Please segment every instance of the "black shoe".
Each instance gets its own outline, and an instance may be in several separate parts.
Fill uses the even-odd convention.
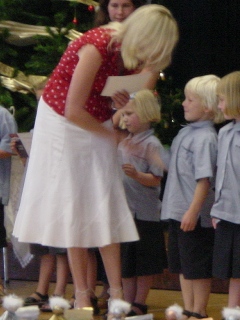
[[[47,302],[48,302],[49,297],[48,294],[44,295],[43,295],[38,292],[34,292],[35,295],[39,297],[39,299],[37,299],[33,297],[30,296],[25,299],[24,302],[24,306],[38,305],[40,306]]]
[[[201,319],[208,318],[208,316],[207,315],[203,316],[202,315],[198,313],[192,312],[192,315],[190,316],[197,318],[197,319]]]
[[[132,306],[137,308],[142,312],[139,314],[137,313],[133,310],[132,310],[125,316],[130,317],[138,315],[142,315],[147,314],[148,308],[148,306],[146,305],[141,304],[137,303],[133,302],[135,303],[132,303]]]

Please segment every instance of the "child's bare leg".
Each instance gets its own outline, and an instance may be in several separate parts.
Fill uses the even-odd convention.
[[[122,293],[121,274],[120,253],[120,244],[116,243],[112,244],[99,248],[102,258],[106,272],[110,288],[109,289],[110,298],[114,299],[121,298],[122,298]]]
[[[145,276],[141,276],[137,277],[137,290],[134,302],[145,305],[147,297],[150,289],[153,283],[153,275],[147,275]]]
[[[126,301],[132,304],[135,300],[137,289],[137,278],[135,277],[131,277],[133,278],[123,278],[122,280],[123,290],[123,294],[125,301]]]
[[[210,293],[211,291],[211,279],[195,279],[197,280],[192,280],[193,290],[194,301],[193,312],[196,313],[201,314],[199,315],[205,316],[207,315],[206,311]]]
[[[191,312],[193,311],[194,302],[193,293],[193,287],[192,280],[189,280],[185,279],[183,275],[181,273],[179,277],[180,278],[180,282],[182,295],[184,304],[184,309]],[[183,320],[185,318],[187,318],[187,316],[183,316]]]
[[[54,292],[54,295],[60,296],[64,296],[66,288],[68,277],[70,271],[68,261],[67,255],[65,254],[58,254],[56,258],[56,284]]]
[[[38,292],[43,295],[45,295],[48,293],[50,281],[52,274],[55,268],[55,264],[56,260],[55,256],[50,254],[46,254],[41,257],[40,264],[39,277],[36,292]],[[39,299],[39,297],[35,297],[33,292],[32,296],[36,298]]]
[[[236,279],[231,278],[230,280],[229,287],[228,303],[228,307],[231,308],[235,308],[240,305],[240,279],[238,278],[234,278]]]
[[[88,257],[88,249],[86,248],[77,248],[73,247],[75,248],[68,248],[68,256],[70,267],[72,274],[74,283],[75,291],[75,307],[80,308],[86,307],[90,307],[91,306],[90,297],[90,292],[88,289],[87,277]]]
[[[144,314],[148,313],[147,312],[146,300],[150,289],[153,283],[153,276],[151,275],[147,275],[149,276],[140,276],[136,278],[136,291],[134,300],[131,308],[133,312],[138,315]]]

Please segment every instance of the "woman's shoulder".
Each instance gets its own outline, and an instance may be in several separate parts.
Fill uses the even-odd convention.
[[[111,37],[112,30],[108,28],[97,27],[89,30],[83,34],[80,38],[80,41],[84,39],[88,40],[87,41],[99,43],[107,43],[110,41]]]

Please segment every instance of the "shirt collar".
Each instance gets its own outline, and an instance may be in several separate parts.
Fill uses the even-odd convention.
[[[131,132],[126,139],[128,140],[132,140],[132,142],[137,143],[138,143],[144,140],[150,136],[154,134],[154,130],[153,129],[149,129],[149,130],[142,132],[138,134],[134,135]]]
[[[212,121],[210,120],[206,120],[204,121],[200,121],[192,122],[186,125],[187,126],[189,126],[195,128],[213,127],[214,127],[214,125]]]

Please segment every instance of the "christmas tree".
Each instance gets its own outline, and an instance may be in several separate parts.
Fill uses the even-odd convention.
[[[36,109],[36,91],[53,70],[60,58],[70,40],[67,36],[70,30],[78,32],[83,32],[91,28],[94,14],[94,6],[90,4],[88,5],[78,1],[56,0],[30,0],[0,0],[0,74],[1,78],[0,95],[0,104],[8,108],[13,105],[17,111],[15,115],[19,126],[19,131],[27,131],[33,127]]]
[[[59,60],[70,40],[80,33],[90,29],[93,25],[94,13],[94,9],[97,3],[91,0],[77,0],[73,1],[65,0],[0,0],[0,74],[1,78],[0,95],[0,103],[8,108],[14,105],[16,112],[15,116],[19,127],[19,131],[27,131],[33,128],[37,103],[36,96],[37,90],[41,88]],[[161,97],[163,118],[162,123],[156,126],[156,133],[164,143],[170,143],[172,139],[179,129],[179,124],[183,119],[181,116],[181,107],[182,91],[172,87],[171,77],[166,81],[161,77],[157,85],[157,90]]]

